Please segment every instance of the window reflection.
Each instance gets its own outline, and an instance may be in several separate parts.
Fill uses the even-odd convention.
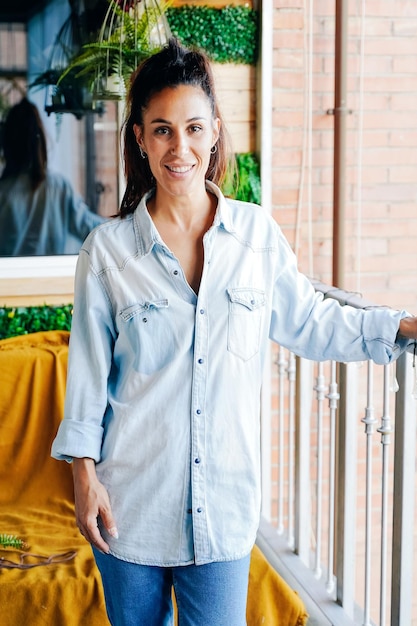
[[[71,183],[65,176],[53,171],[53,161],[47,168],[44,181],[34,185],[31,176],[33,157],[28,164],[20,154],[35,154],[37,159],[42,146],[43,124],[36,114],[34,137],[30,138],[30,125],[24,127],[28,115],[16,115],[18,128],[12,128],[11,135],[16,139],[11,142],[7,134],[7,117],[3,137],[3,143],[13,164],[22,161],[25,166],[25,172],[18,172],[11,166],[11,175],[5,176],[8,165],[6,158],[0,182],[0,256],[22,256],[68,254],[77,254],[84,238],[93,227],[118,211],[118,179],[117,172],[119,139],[117,128],[117,102],[108,102],[102,116],[91,114],[76,123],[79,130],[78,151],[80,155],[78,161],[79,181],[86,191],[84,197],[73,188]],[[13,109],[26,108],[34,104],[24,101]],[[58,141],[57,148],[65,148]]]

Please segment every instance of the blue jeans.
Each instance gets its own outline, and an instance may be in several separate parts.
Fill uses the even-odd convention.
[[[174,586],[177,605],[179,626],[246,626],[246,608],[250,555],[237,561],[219,562],[196,566],[162,567],[140,565],[123,561],[110,555],[105,555],[92,548],[102,578],[108,616],[112,626],[173,626],[174,622],[171,591]]]

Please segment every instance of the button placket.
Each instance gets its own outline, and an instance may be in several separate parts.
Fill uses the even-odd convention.
[[[209,545],[206,512],[206,501],[205,486],[206,482],[204,458],[205,454],[205,399],[207,379],[207,358],[208,327],[207,310],[204,297],[205,292],[206,272],[203,272],[196,309],[195,322],[195,334],[194,349],[195,353],[193,377],[192,398],[192,426],[191,471],[192,507],[195,512],[193,519],[193,527],[195,556],[197,561],[206,558],[209,552]]]

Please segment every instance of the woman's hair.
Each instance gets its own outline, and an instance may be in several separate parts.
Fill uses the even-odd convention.
[[[20,102],[12,107],[7,114],[2,131],[2,147],[5,163],[1,179],[17,176],[23,173],[29,174],[33,191],[37,188],[45,178],[47,169],[47,148],[44,128],[36,106],[24,97]]]
[[[200,87],[206,95],[210,104],[213,117],[222,120],[215,94],[214,81],[208,58],[201,51],[186,49],[175,38],[171,38],[168,43],[162,50],[146,59],[132,75],[127,101],[127,110],[124,126],[124,162],[126,182],[126,189],[119,212],[122,217],[133,212],[144,193],[150,190],[155,185],[148,161],[141,157],[134,132],[133,125],[143,125],[143,113],[153,96],[167,87],[175,88],[180,85],[188,85]],[[228,137],[223,123],[221,123],[219,136],[216,145],[216,149],[211,156],[205,178],[220,186],[225,176],[228,164]]]

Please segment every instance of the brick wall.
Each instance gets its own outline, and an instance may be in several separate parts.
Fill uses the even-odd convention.
[[[362,3],[349,2],[348,39],[348,92],[347,107],[353,111],[347,120],[345,241],[346,249],[346,288],[361,291],[368,299],[417,312],[417,2],[410,0],[383,1],[367,0],[364,22],[363,87],[362,97],[360,91]],[[274,215],[297,253],[302,270],[328,283],[332,281],[333,116],[326,112],[334,106],[335,16],[335,0],[315,0],[313,21],[312,94],[312,168],[308,167],[308,141],[306,108],[308,104],[309,26],[308,4],[297,0],[274,0],[273,137],[273,201]],[[311,211],[308,201],[311,183]]]

